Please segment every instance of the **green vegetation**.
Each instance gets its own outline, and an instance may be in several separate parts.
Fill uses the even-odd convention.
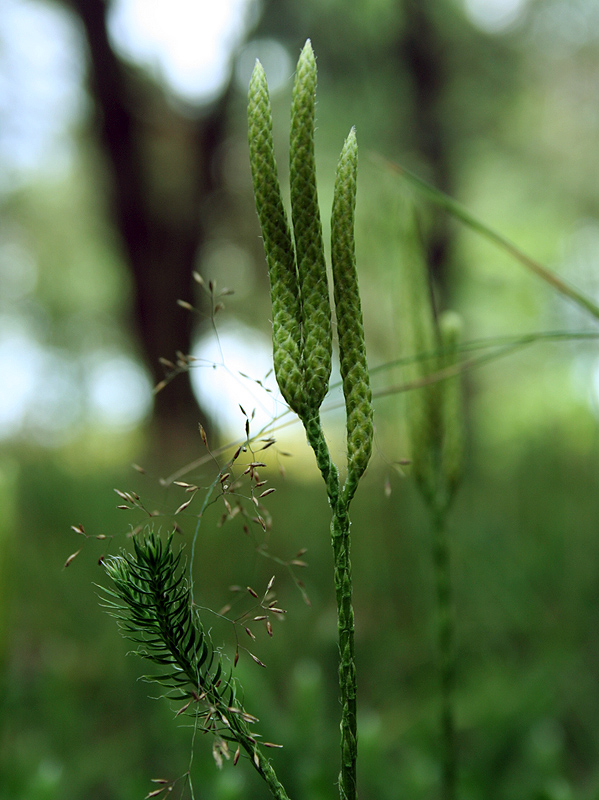
[[[197,268],[194,289],[177,288],[178,308],[163,296],[155,311],[164,326],[177,316],[220,344],[220,362],[162,350],[157,417],[112,430],[86,409],[87,385],[100,352],[137,358],[127,317],[139,286],[110,235],[100,202],[98,156],[87,141],[57,193],[54,178],[9,192],[1,200],[8,233],[0,235],[0,282],[14,253],[24,270],[33,251],[41,280],[28,293],[0,296],[0,323],[27,318],[72,392],[72,405],[58,402],[49,376],[39,383],[28,429],[3,444],[0,469],[0,800],[127,800],[144,797],[237,800],[248,798],[426,800],[595,800],[599,795],[598,594],[597,298],[592,275],[597,256],[595,137],[571,134],[572,116],[555,113],[576,106],[599,49],[593,37],[544,54],[548,5],[531,1],[514,28],[485,34],[468,27],[460,4],[368,3],[361,9],[307,0],[300,19],[297,5],[282,0],[256,29],[256,62],[249,91],[250,168],[244,102],[230,90],[227,125],[210,127],[219,158],[211,163],[214,192],[203,197],[201,242],[180,248]],[[151,119],[136,161],[165,150],[144,175],[154,213],[175,222],[182,209],[193,239],[198,202],[165,203],[159,190],[173,191],[171,139],[189,179],[188,145],[202,121],[161,97],[149,76],[131,70],[128,78],[144,97],[133,136]],[[244,399],[234,430],[219,430],[205,410],[168,404],[182,380],[233,372],[271,416],[264,428]],[[274,373],[285,403],[272,400],[275,385],[248,365],[239,376],[224,334],[231,319],[245,321],[257,338],[272,334]],[[319,102],[316,106],[316,61],[309,41],[301,52],[294,83],[278,92],[260,35],[300,43],[309,18],[319,55]],[[178,272],[164,227],[152,259]],[[284,118],[292,94],[289,173],[275,153],[286,151]],[[357,193],[357,132],[360,143],[360,181]],[[79,408],[72,431],[64,422]]]
[[[258,62],[250,84],[249,103],[250,155],[257,207],[262,227],[269,271],[275,321],[273,327],[273,356],[279,388],[301,420],[324,481],[332,513],[331,534],[334,556],[334,582],[336,593],[339,648],[339,677],[341,709],[341,767],[339,789],[342,800],[355,800],[357,748],[357,686],[354,642],[349,507],[371,455],[373,438],[372,403],[355,260],[354,227],[357,169],[357,143],[353,128],[342,150],[337,170],[332,215],[332,266],[341,374],[347,421],[347,477],[343,487],[323,432],[319,410],[328,390],[332,352],[331,313],[317,196],[314,139],[316,63],[309,39],[298,60],[293,100],[290,150],[292,219],[294,224],[295,254],[281,203],[272,142],[272,119],[264,71]],[[284,253],[269,234],[273,228],[286,232]],[[288,341],[294,341],[292,363],[288,369]],[[264,201],[270,196],[276,199],[272,204]]]
[[[293,96],[290,151],[290,171],[293,238],[288,225],[279,184],[273,143],[271,106],[264,70],[257,61],[250,83],[248,109],[250,157],[255,197],[269,271],[273,317],[273,358],[278,387],[302,423],[326,487],[330,507],[337,614],[341,716],[341,766],[339,788],[341,800],[357,798],[358,711],[349,507],[372,454],[373,431],[372,399],[357,278],[354,237],[358,145],[353,128],[347,138],[337,168],[331,226],[332,267],[341,377],[347,421],[347,478],[342,485],[321,425],[320,408],[329,390],[332,348],[331,311],[317,192],[314,141],[316,63],[309,39],[298,60]],[[463,416],[460,387],[459,339],[461,323],[456,314],[435,310],[412,208],[406,207],[402,238],[400,321],[408,392],[407,425],[411,442],[411,466],[416,484],[430,512],[433,533],[432,554],[436,600],[441,750],[441,794],[444,800],[454,800],[461,794],[455,699],[456,680],[455,627],[448,513],[463,476]],[[138,655],[170,668],[169,672],[146,677],[169,689],[167,696],[186,704],[175,713],[191,712],[195,731],[211,732],[217,741],[212,750],[219,767],[229,755],[228,741],[236,744],[235,765],[242,748],[277,800],[289,796],[248,725],[257,720],[238,702],[238,683],[226,669],[195,609],[196,601],[180,567],[181,552],[173,553],[174,528],[164,546],[156,535],[134,531],[134,555],[112,556],[103,562],[116,590],[108,590],[108,608],[119,621],[125,635],[138,644]],[[596,316],[593,304],[542,269],[533,270],[560,291]],[[249,465],[251,497],[260,511],[260,501],[275,488],[253,493],[266,482],[254,473],[267,463],[253,460]],[[269,597],[273,575],[260,604],[266,612],[253,620],[267,619],[268,632],[273,635],[268,613],[285,613]],[[250,420],[246,421],[246,446],[239,445],[227,467],[231,471],[242,450],[251,452],[258,437],[250,435]],[[126,509],[144,507],[137,492],[118,492]],[[197,485],[174,481],[192,495],[174,513],[188,509],[199,490]],[[457,216],[479,232],[488,232],[475,218],[461,211]],[[230,490],[231,473],[219,470],[218,481],[225,496]],[[170,791],[175,783],[164,779],[150,797]],[[232,504],[226,499],[224,520],[233,516]],[[437,192],[418,180],[417,185],[436,198]],[[191,768],[187,771],[190,793],[194,796]],[[202,506],[204,511],[216,484],[215,480]],[[276,440],[262,438],[266,450]],[[287,565],[304,566],[296,557]],[[255,518],[266,531],[263,515]],[[192,553],[196,554],[198,523]],[[501,237],[493,237],[502,246],[507,245]],[[244,616],[230,621],[237,626]]]

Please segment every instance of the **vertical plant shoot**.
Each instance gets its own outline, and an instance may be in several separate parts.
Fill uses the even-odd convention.
[[[443,477],[445,501],[449,506],[461,481],[463,471],[464,443],[462,392],[460,377],[456,376],[444,380],[441,384],[440,414],[442,422],[443,432],[441,460],[441,470]],[[460,316],[452,311],[444,311],[439,318],[439,328],[441,347],[440,369],[450,369],[458,364],[458,347],[462,330],[462,322]]]
[[[406,370],[406,379],[410,382],[424,381],[424,385],[408,393],[407,401],[407,419],[411,450],[412,474],[427,503],[436,503],[438,484],[438,461],[439,447],[442,441],[439,395],[440,385],[436,382],[427,382],[430,375],[436,372],[438,364],[439,335],[432,307],[431,292],[413,211],[404,208],[403,244],[400,268],[401,284],[400,307],[400,326],[402,353],[415,359]]]
[[[299,293],[302,309],[302,324],[306,407],[313,412],[317,412],[328,390],[331,368],[332,339],[330,301],[316,183],[316,167],[314,149],[315,97],[317,73],[315,59],[310,41],[306,41],[298,62],[292,97],[290,143],[290,193],[299,282]]]
[[[302,359],[303,350],[301,304],[294,248],[282,200],[275,159],[272,132],[272,116],[266,76],[261,64],[257,62],[250,82],[248,115],[249,125],[250,157],[256,206],[261,227],[270,278],[272,310],[274,368],[280,390],[287,403],[298,415],[303,408],[305,393]]]
[[[337,170],[332,217],[332,266],[342,379],[346,410],[347,446],[347,478],[342,488],[337,466],[332,462],[318,413],[328,389],[331,367],[332,337],[331,312],[316,183],[314,128],[316,65],[311,43],[307,41],[299,58],[293,92],[290,145],[290,176],[296,271],[292,270],[287,236],[283,254],[273,240],[265,195],[278,198],[270,207],[279,227],[283,215],[279,206],[280,193],[272,151],[272,122],[264,72],[257,62],[250,84],[248,109],[251,165],[255,196],[269,271],[273,309],[273,347],[276,376],[283,396],[302,421],[325,483],[332,512],[331,534],[334,557],[334,580],[338,612],[339,676],[341,710],[341,767],[339,785],[341,800],[355,800],[357,745],[356,683],[349,526],[349,506],[372,452],[373,416],[355,259],[354,226],[357,167],[357,143],[353,128],[342,150]],[[290,370],[282,367],[291,351],[286,338],[281,335],[281,329],[288,329],[288,336],[299,343],[299,395]],[[267,193],[264,181],[277,185]],[[264,142],[269,154],[263,155]],[[282,316],[281,307],[289,308]]]
[[[438,667],[441,693],[440,724],[443,748],[442,781],[442,800],[454,800],[456,796],[457,776],[457,757],[455,739],[454,685],[455,681],[454,624],[450,559],[450,545],[447,527],[447,513],[462,476],[463,444],[460,376],[452,372],[458,361],[458,344],[461,325],[458,314],[446,311],[437,318],[434,313],[426,269],[412,217],[405,230],[404,254],[402,266],[402,326],[404,352],[415,359],[409,373],[410,380],[425,384],[411,391],[408,398],[408,425],[411,442],[413,473],[424,500],[430,510],[433,530],[433,556],[437,602]]]
[[[353,127],[343,147],[337,167],[331,225],[331,251],[340,363],[347,418],[347,449],[348,469],[346,492],[352,495],[371,457],[373,433],[372,395],[366,357],[362,315],[356,265],[354,231],[357,177],[357,138]]]

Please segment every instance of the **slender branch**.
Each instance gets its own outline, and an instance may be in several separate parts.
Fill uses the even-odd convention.
[[[202,731],[212,733],[220,740],[235,741],[248,755],[252,765],[266,782],[275,800],[289,800],[273,768],[249,730],[249,723],[258,721],[246,712],[237,698],[237,682],[224,671],[222,658],[215,649],[192,603],[191,592],[181,564],[181,551],[174,555],[171,534],[164,545],[156,534],[149,532],[142,540],[134,539],[134,552],[108,558],[103,563],[107,574],[113,583],[113,589],[103,588],[105,599],[104,605],[117,620],[123,636],[138,644],[138,655],[160,665],[167,672],[145,676],[146,680],[160,684],[168,689],[168,694],[173,700],[187,703],[179,709],[178,715],[189,710],[196,718],[203,718]]]

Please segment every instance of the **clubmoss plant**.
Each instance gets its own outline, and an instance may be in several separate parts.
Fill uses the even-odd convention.
[[[257,62],[250,82],[248,111],[250,156],[254,191],[269,272],[273,313],[273,357],[277,382],[286,401],[301,420],[325,483],[332,512],[331,532],[334,562],[340,660],[339,675],[341,706],[341,766],[339,785],[341,800],[354,800],[356,793],[357,723],[349,511],[350,504],[371,456],[373,436],[373,414],[355,259],[354,228],[357,169],[357,142],[352,128],[341,152],[336,175],[331,225],[332,265],[341,372],[347,419],[347,474],[344,484],[330,455],[320,420],[320,407],[328,389],[331,368],[332,334],[328,283],[317,196],[314,151],[314,113],[317,70],[313,50],[308,39],[299,58],[293,92],[290,149],[291,204],[294,235],[293,245],[281,199],[272,139],[272,117],[264,68]]]
[[[290,148],[290,182],[291,204],[300,300],[302,310],[301,319],[305,394],[310,410],[315,411],[319,408],[328,390],[331,368],[332,345],[330,300],[316,182],[316,169],[314,149],[316,66],[313,50],[308,43],[303,49],[299,59],[294,83],[291,113]]]
[[[250,86],[249,133],[251,148],[252,174],[260,176],[259,180],[254,179],[255,201],[263,237],[271,285],[274,367],[278,385],[285,400],[294,411],[299,414],[304,404],[304,387],[302,319],[302,308],[294,249],[280,190],[272,137],[272,117],[265,73],[258,61],[253,73]]]
[[[215,741],[214,753],[228,753],[228,742],[236,743],[235,763],[243,749],[254,767],[267,784],[274,798],[287,800],[287,796],[270,762],[249,729],[257,719],[246,712],[238,697],[238,683],[224,667],[222,657],[216,652],[192,602],[191,592],[181,564],[181,549],[176,555],[172,548],[172,532],[165,543],[151,530],[141,539],[133,538],[134,552],[110,557],[104,560],[104,567],[113,584],[113,589],[101,587],[106,597],[104,605],[118,621],[123,635],[138,645],[137,654],[159,665],[166,671],[143,677],[167,689],[168,697],[182,704],[177,713],[192,715],[199,730],[213,734]]]
[[[452,369],[458,362],[458,348],[461,325],[459,316],[449,310],[437,316],[434,311],[431,292],[413,215],[405,214],[407,222],[404,232],[404,255],[402,266],[401,330],[404,350],[410,355],[421,354],[409,367],[409,379],[422,385],[409,393],[407,415],[411,447],[412,471],[419,490],[430,512],[433,531],[433,552],[437,605],[437,629],[441,707],[440,717],[443,749],[442,792],[443,800],[454,800],[456,796],[457,770],[454,699],[455,669],[454,642],[455,632],[450,563],[450,546],[447,524],[448,512],[462,477],[463,457],[463,434],[460,377],[452,374]],[[451,375],[442,380],[436,380],[435,375]]]

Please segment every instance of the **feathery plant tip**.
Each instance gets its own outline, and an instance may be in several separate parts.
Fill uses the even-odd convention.
[[[194,717],[198,728],[215,736],[217,748],[226,752],[226,742],[236,742],[239,749],[244,751],[255,768],[267,783],[276,800],[287,800],[287,796],[268,759],[263,756],[255,738],[250,732],[250,725],[258,720],[246,712],[237,697],[237,682],[223,666],[222,656],[217,653],[194,608],[190,589],[182,563],[182,551],[174,552],[172,545],[173,533],[163,542],[153,530],[140,539],[133,537],[134,551],[110,557],[103,562],[106,573],[113,583],[113,590],[100,586],[105,596],[104,605],[117,620],[123,635],[137,645],[137,654],[161,666],[165,671],[159,674],[145,675],[144,679],[166,688],[168,697],[183,703],[176,715],[185,713]]]

